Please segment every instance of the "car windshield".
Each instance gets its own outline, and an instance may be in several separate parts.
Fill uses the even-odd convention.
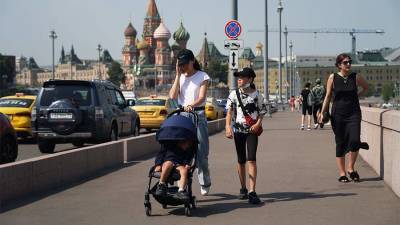
[[[6,99],[0,99],[0,107],[14,107],[25,108],[29,108],[33,102],[33,100],[31,99],[25,99],[10,98]]]
[[[45,87],[42,94],[40,104],[42,106],[48,106],[53,102],[62,99],[68,99],[80,106],[87,106],[91,105],[92,101],[91,94],[91,88],[90,86],[78,85],[50,85],[52,86]]]
[[[157,106],[164,106],[166,102],[166,100],[162,99],[138,99],[135,104],[137,106],[144,106],[148,105]]]

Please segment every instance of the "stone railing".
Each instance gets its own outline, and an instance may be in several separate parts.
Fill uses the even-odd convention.
[[[400,111],[374,108],[362,107],[361,140],[369,143],[370,147],[370,151],[360,151],[361,156],[376,172],[380,177],[384,179],[385,183],[389,185],[396,194],[400,197]]]

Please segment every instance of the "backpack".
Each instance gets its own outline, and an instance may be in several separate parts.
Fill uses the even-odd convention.
[[[308,93],[307,102],[308,107],[309,106],[313,106],[315,102],[314,96],[312,91],[310,91],[309,95]]]
[[[325,96],[325,90],[324,86],[320,85],[316,86],[312,89],[313,96],[314,104],[322,104],[324,100]]]

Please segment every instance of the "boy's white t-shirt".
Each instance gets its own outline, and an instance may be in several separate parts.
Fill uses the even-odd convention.
[[[198,70],[196,73],[189,77],[182,75],[180,77],[180,90],[178,98],[178,104],[185,106],[192,104],[199,96],[200,87],[203,81],[208,80],[210,79],[209,75],[203,71]],[[205,106],[206,100],[206,98],[203,103],[198,106]]]

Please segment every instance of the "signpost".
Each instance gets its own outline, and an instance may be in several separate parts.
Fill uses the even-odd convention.
[[[230,89],[232,90],[236,89],[236,80],[232,73],[236,72],[238,70],[239,58],[239,49],[242,49],[244,44],[243,40],[237,40],[240,35],[242,31],[242,27],[240,23],[236,20],[231,20],[226,23],[224,30],[228,40],[225,40],[224,44],[224,48],[230,50],[229,55],[229,67],[231,71],[229,74],[230,74]]]
[[[238,70],[238,61],[239,57],[238,54],[239,56],[238,50],[230,50],[229,57],[229,68],[232,70]]]

